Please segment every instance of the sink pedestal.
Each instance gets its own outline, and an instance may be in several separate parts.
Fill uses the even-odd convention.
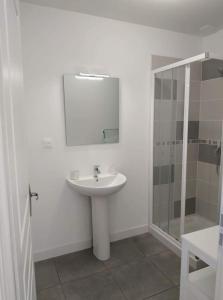
[[[120,191],[127,181],[127,179],[121,172],[116,174],[108,174],[102,175],[101,174],[97,181],[93,176],[80,178],[77,180],[67,179],[68,183],[73,187],[75,191],[79,192],[81,194],[91,198],[92,208],[92,216],[93,238],[93,251],[95,256],[100,260],[106,260],[110,258],[110,235],[109,224],[108,205],[108,201],[112,201],[109,196]]]
[[[93,196],[91,197],[92,207],[92,216],[93,238],[93,251],[95,256],[100,260],[106,260],[110,258],[110,239],[109,224],[108,207],[107,198],[102,196]]]

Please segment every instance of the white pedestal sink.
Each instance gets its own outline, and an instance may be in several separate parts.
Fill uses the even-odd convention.
[[[98,176],[98,181],[93,177],[85,177],[75,180],[67,179],[68,183],[77,191],[81,194],[91,197],[92,207],[92,215],[93,237],[93,247],[94,255],[100,260],[105,260],[109,259],[110,255],[110,239],[109,222],[107,196],[117,192],[125,185],[127,179],[124,174],[119,173],[115,175],[110,174],[102,175]]]

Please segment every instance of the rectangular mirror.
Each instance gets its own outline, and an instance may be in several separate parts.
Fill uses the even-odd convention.
[[[119,79],[117,78],[108,77],[97,75],[86,75],[64,74],[65,115],[66,135],[66,141],[68,146],[85,145],[95,144],[118,143],[119,141]]]

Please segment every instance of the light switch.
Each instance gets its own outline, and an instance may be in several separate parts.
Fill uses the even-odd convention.
[[[43,148],[49,149],[53,148],[53,143],[51,138],[43,138],[42,143]]]

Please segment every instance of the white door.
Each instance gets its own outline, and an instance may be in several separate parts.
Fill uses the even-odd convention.
[[[26,137],[26,120],[23,90],[23,76],[21,50],[19,7],[17,0],[0,0],[0,130],[1,128],[0,137],[0,163],[2,174],[1,178],[4,183],[2,186],[5,192],[5,196],[2,201],[7,201],[6,206],[8,210],[9,227],[11,247],[7,250],[12,253],[13,282],[7,282],[8,287],[14,288],[14,295],[9,298],[5,296],[4,300],[30,300],[36,299],[31,237],[29,207],[29,186],[26,148],[27,144]],[[1,244],[5,243],[4,237],[0,236]],[[5,256],[0,252],[0,259]],[[5,279],[5,274],[0,275]]]

